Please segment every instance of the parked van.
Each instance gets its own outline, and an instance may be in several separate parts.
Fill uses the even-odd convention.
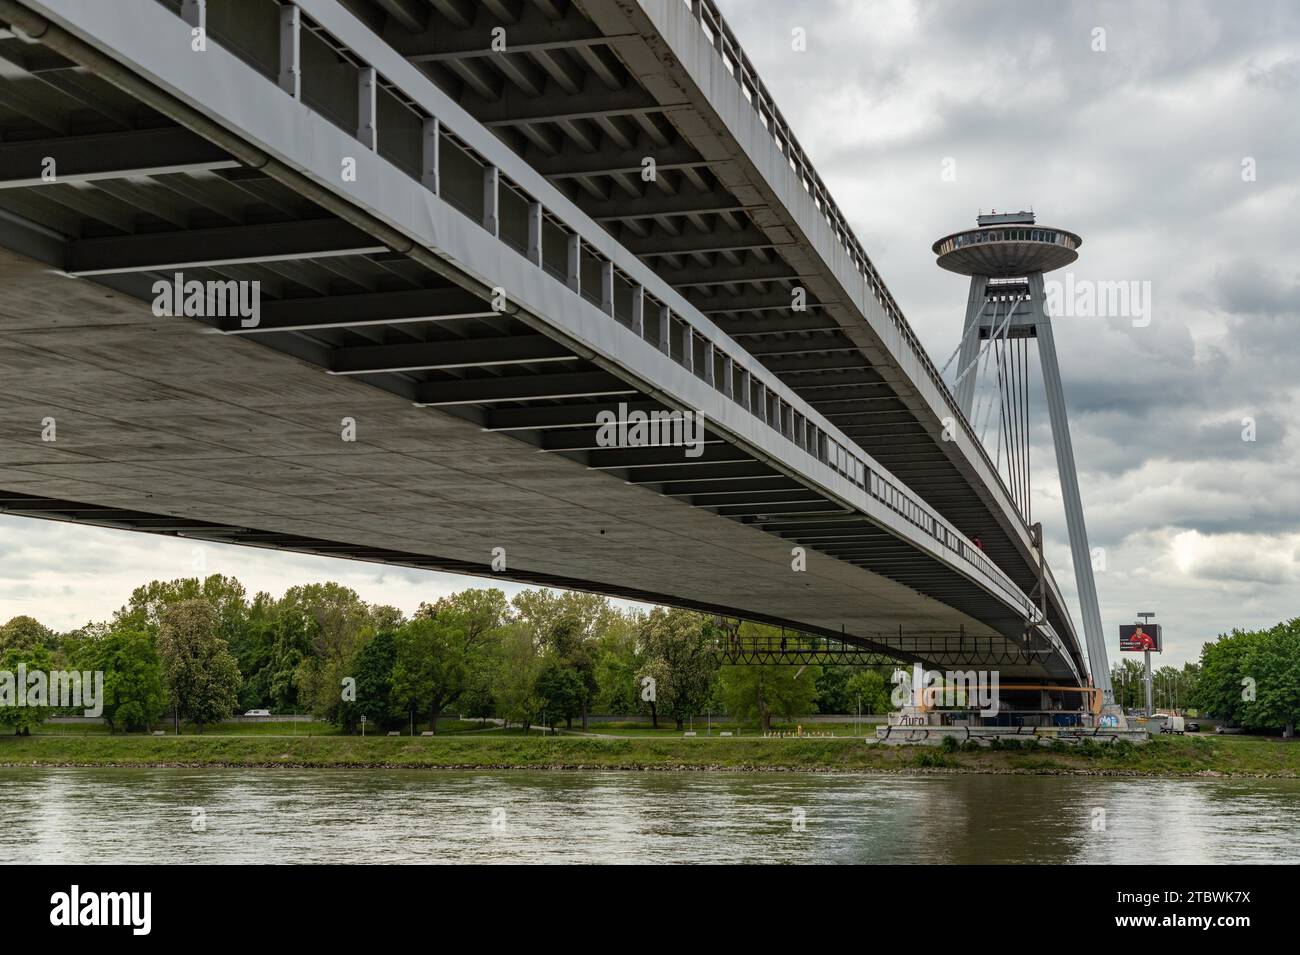
[[[272,715],[268,709],[253,709],[245,712],[244,716],[249,717],[263,717]]]
[[[1185,734],[1185,721],[1183,716],[1167,716],[1161,728],[1160,732],[1181,735]]]

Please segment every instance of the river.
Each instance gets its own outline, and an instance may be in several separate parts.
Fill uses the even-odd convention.
[[[0,863],[122,863],[675,862],[996,863],[1173,863],[1300,862],[1300,780],[1234,780],[984,775],[891,776],[800,774],[366,770],[126,769],[10,769],[0,769]]]

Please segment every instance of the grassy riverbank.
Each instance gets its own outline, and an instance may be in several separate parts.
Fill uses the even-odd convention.
[[[885,747],[851,739],[674,738],[670,739],[466,735],[441,738],[325,736],[298,738],[187,736],[56,736],[0,737],[0,766],[109,766],[415,768],[495,768],[766,771],[997,772],[1182,776],[1214,774],[1300,778],[1300,745],[1280,740],[1248,738],[1158,738],[1143,746],[945,752],[932,747]]]

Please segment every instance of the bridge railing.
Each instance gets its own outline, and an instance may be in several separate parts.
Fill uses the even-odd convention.
[[[565,282],[573,293],[597,306],[622,327],[653,346],[776,434],[925,535],[939,552],[946,551],[977,570],[984,584],[1029,621],[1037,615],[1034,603],[1000,567],[931,507],[903,487],[853,442],[613,237],[383,41],[381,37],[334,0],[303,0],[278,6],[279,53],[270,48],[254,57],[226,31],[208,32],[209,41],[233,47],[229,52],[294,98],[465,215],[467,228],[483,228],[514,253]],[[348,65],[359,103],[355,113],[320,109],[302,50],[307,41],[327,46],[331,56]],[[206,24],[206,0],[152,0],[193,27]],[[808,475],[863,515],[870,510],[834,482]],[[390,144],[377,120],[380,115],[402,116]],[[513,205],[521,209],[521,228],[512,227],[503,213]],[[35,4],[59,8],[62,0],[33,0]]]
[[[908,322],[798,140],[713,0],[681,0],[691,11],[732,76],[798,177],[861,277],[945,402],[952,418],[959,423],[988,468],[988,472],[1010,500],[1011,495],[990,456],[935,365]]]
[[[975,666],[994,668],[1013,666],[1024,667],[1039,664],[1056,650],[1013,644],[1000,637],[979,636],[963,633],[911,633],[858,635],[870,640],[870,646],[861,646],[849,640],[784,630],[778,633],[768,629],[757,632],[745,632],[737,625],[728,626],[720,619],[713,638],[714,651],[722,662],[795,665],[802,666],[824,664],[900,667],[912,662],[933,666],[964,668]]]

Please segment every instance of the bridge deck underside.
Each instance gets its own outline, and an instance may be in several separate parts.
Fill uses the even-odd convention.
[[[807,573],[792,573],[788,542],[670,492],[675,484],[646,487],[605,470],[585,466],[564,453],[544,453],[520,434],[498,432],[438,409],[418,408],[360,380],[325,375],[319,368],[241,337],[216,335],[186,318],[155,318],[146,305],[94,283],[70,280],[3,251],[0,275],[6,294],[0,313],[0,432],[0,507],[11,514],[88,522],[160,533],[491,576],[492,548],[505,548],[505,579],[591,589],[633,599],[656,600],[831,634],[843,632],[873,646],[903,646],[893,634],[941,633],[975,635],[1007,652],[1018,647],[971,615],[862,568],[895,555],[887,540],[876,554],[865,536],[858,560],[810,556]],[[508,402],[491,413],[584,409],[584,403],[553,400],[542,403]],[[358,440],[346,444],[339,437],[342,418],[355,419]],[[42,420],[54,418],[56,441],[41,441]],[[1025,660],[1025,675],[1045,675],[1037,660]]]
[[[13,512],[465,572],[486,571],[492,547],[507,548],[507,577],[687,605],[888,646],[898,631],[983,637],[1001,652],[1020,652],[1020,621],[980,588],[905,542],[711,432],[700,458],[685,458],[680,448],[597,448],[594,414],[623,401],[644,411],[663,406],[560,344],[339,220],[271,178],[239,164],[77,65],[10,35],[0,38],[0,221],[7,244],[92,281],[72,281],[17,254],[0,256],[0,334],[4,334],[0,479]],[[156,317],[141,303],[154,279],[178,270],[188,279],[259,281],[264,301],[260,325]],[[715,250],[681,258],[682,266],[751,265],[763,250]],[[59,156],[57,181],[29,181],[34,156]],[[1024,675],[1051,675],[1053,666],[1031,647]],[[791,572],[791,546],[812,551],[807,573]],[[358,441],[344,444],[337,433],[343,417],[357,421]],[[39,441],[41,420],[58,420],[58,441]]]
[[[1019,517],[1002,513],[952,443],[942,440],[942,418],[928,409],[822,261],[750,166],[686,70],[666,50],[662,40],[645,34],[636,7],[613,0],[523,0],[517,3],[456,3],[437,0],[343,0],[348,7],[605,227],[863,449],[983,548],[1026,592],[1034,586],[1036,572],[1027,550],[1008,529]],[[1048,615],[1063,635],[1074,630],[1062,608],[1052,605]],[[654,160],[654,179],[643,177],[645,159]],[[499,36],[506,49],[493,49],[492,37]],[[795,308],[795,289],[804,296]]]

